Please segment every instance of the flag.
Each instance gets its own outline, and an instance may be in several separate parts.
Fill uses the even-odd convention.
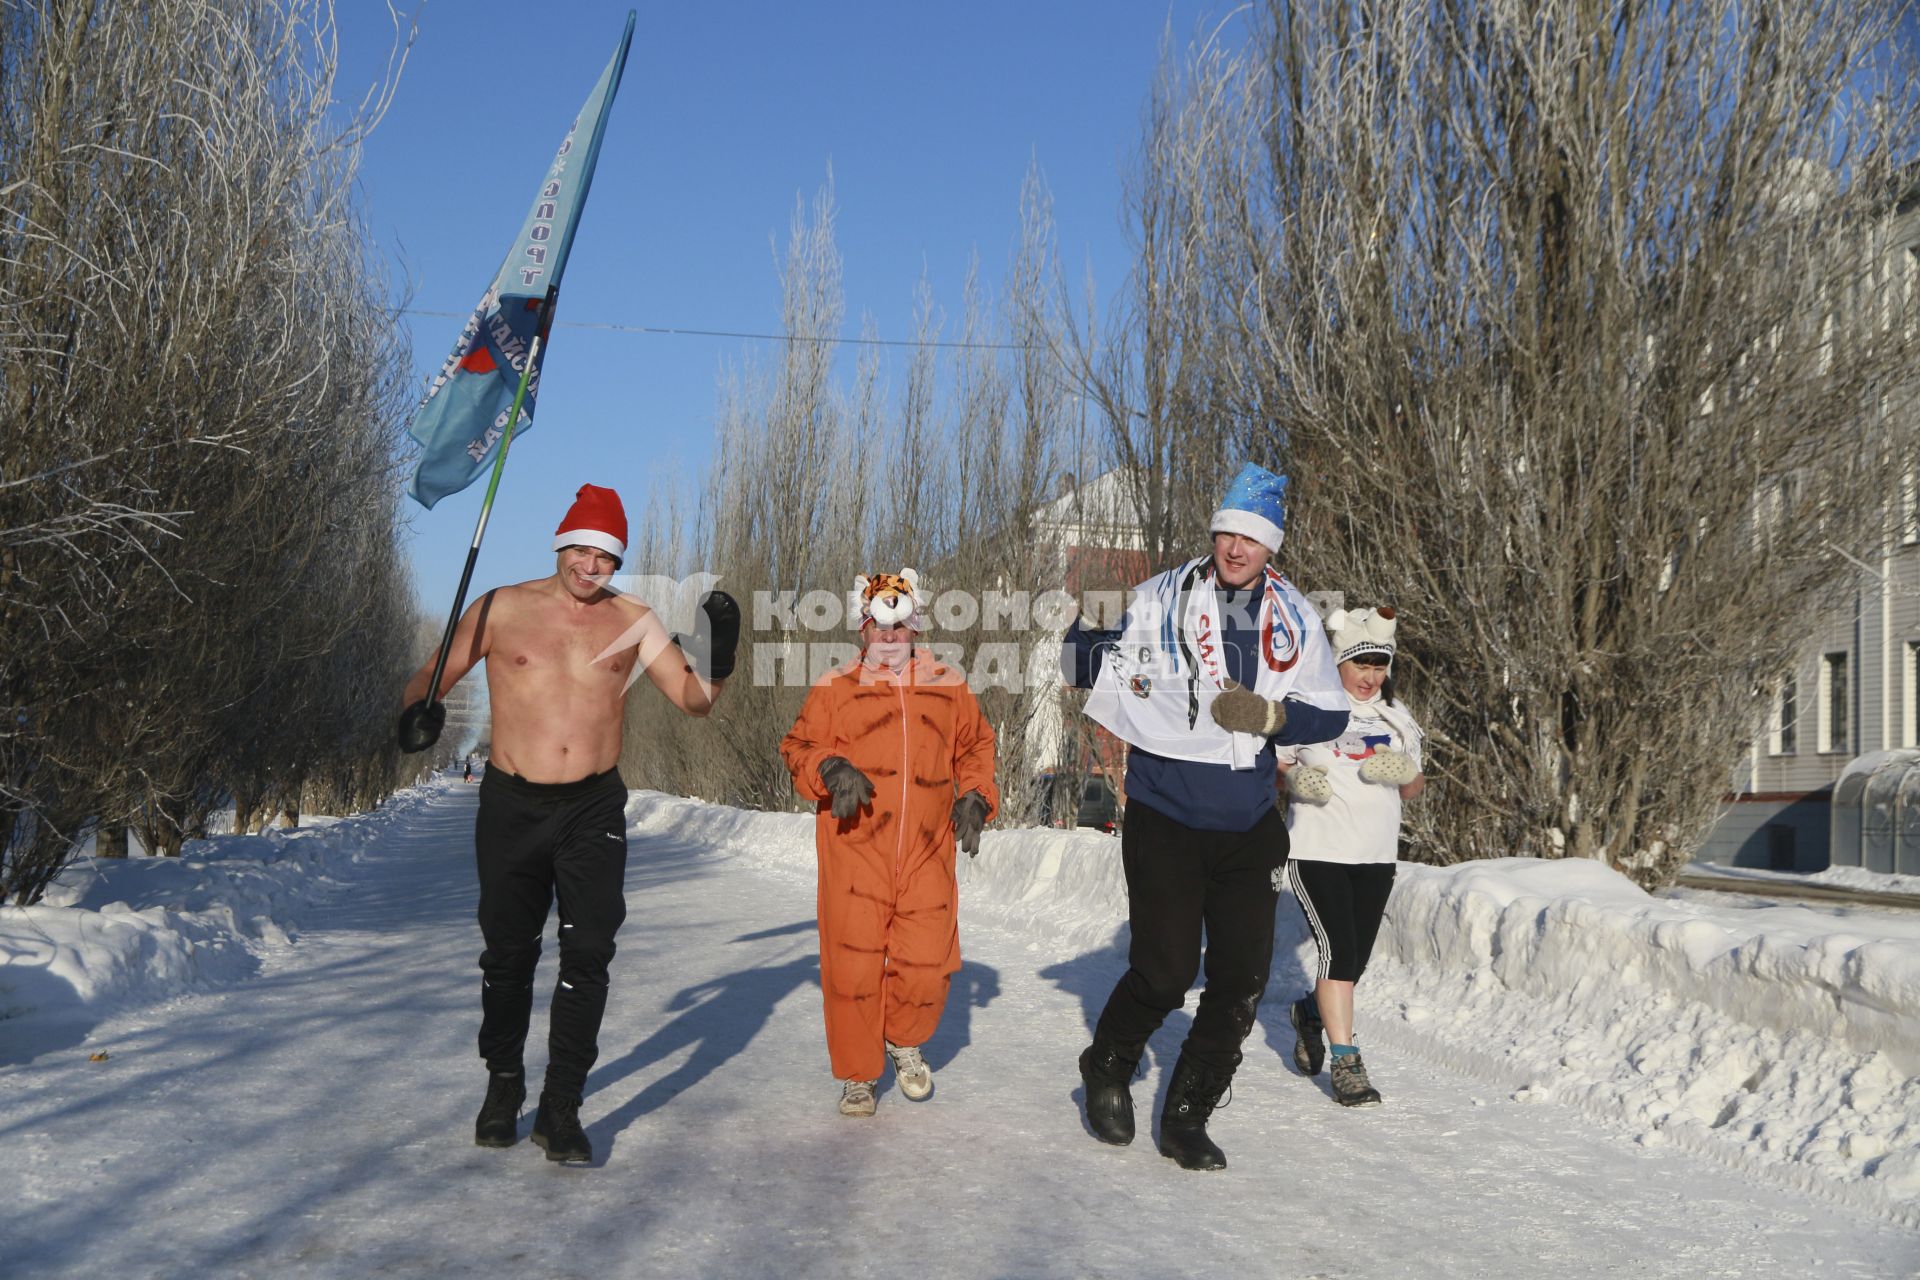
[[[410,491],[414,499],[430,510],[440,499],[466,488],[486,469],[501,443],[535,332],[541,300],[560,281],[592,179],[611,106],[621,78],[636,20],[631,11],[619,46],[562,141],[514,243],[414,415],[410,433],[423,451]],[[516,437],[531,425],[545,350],[542,342],[513,432]]]

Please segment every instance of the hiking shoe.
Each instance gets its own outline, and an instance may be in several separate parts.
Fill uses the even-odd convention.
[[[849,1080],[844,1083],[842,1097],[839,1104],[840,1114],[857,1117],[870,1117],[876,1113],[875,1081]]]
[[[1316,1076],[1324,1064],[1326,1049],[1324,1030],[1314,997],[1310,994],[1294,1002],[1290,1009],[1290,1021],[1297,1035],[1292,1055],[1295,1066],[1304,1076]]]
[[[924,1060],[917,1046],[896,1046],[888,1041],[886,1049],[896,1071],[896,1082],[902,1094],[909,1100],[922,1101],[931,1095],[934,1085],[931,1068]]]
[[[518,1116],[526,1096],[524,1073],[509,1075],[495,1074],[490,1076],[487,1094],[475,1123],[475,1144],[483,1147],[504,1148],[514,1145],[518,1139]]]
[[[591,1163],[592,1149],[579,1120],[580,1099],[543,1092],[531,1133],[531,1140],[546,1151],[548,1161],[574,1163]]]
[[[1344,1107],[1381,1106],[1381,1095],[1370,1083],[1364,1062],[1357,1052],[1353,1054],[1334,1056],[1331,1079],[1334,1099]]]

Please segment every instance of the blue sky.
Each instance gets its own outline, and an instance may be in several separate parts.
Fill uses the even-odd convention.
[[[1128,269],[1121,191],[1165,30],[1181,42],[1230,6],[1186,0],[980,0],[964,5],[754,3],[642,5],[627,69],[562,292],[561,320],[760,332],[778,328],[777,255],[798,196],[810,198],[833,173],[850,337],[869,314],[883,337],[909,337],[914,286],[924,273],[949,317],[957,314],[968,258],[977,251],[989,282],[1001,275],[1017,232],[1019,186],[1035,160],[1052,190],[1062,260],[1077,280],[1089,269],[1108,296]],[[467,314],[497,268],[563,133],[616,45],[629,3],[504,4],[489,0],[435,0],[418,10],[419,35],[388,116],[366,145],[361,178],[370,227],[422,309]],[[696,491],[711,449],[720,368],[765,343],[558,328],[550,345],[536,426],[514,445],[475,576],[477,589],[552,572],[551,533],[580,483],[619,488],[635,520],[658,482]],[[427,512],[408,501],[409,545],[424,608],[445,617],[485,487],[484,480]],[[357,98],[384,65],[392,28],[379,0],[340,0],[343,99]],[[436,369],[455,339],[460,319],[406,316],[420,379]]]

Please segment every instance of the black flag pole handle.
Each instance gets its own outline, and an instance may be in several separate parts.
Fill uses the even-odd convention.
[[[440,685],[510,447],[516,431],[522,405],[535,367],[546,341],[557,302],[558,285],[550,285],[542,299],[536,319],[535,331],[507,420],[509,424],[501,442],[427,689],[423,699],[408,706],[400,717],[398,736],[402,751],[410,753],[424,751],[436,742],[445,722],[445,708],[438,698]]]

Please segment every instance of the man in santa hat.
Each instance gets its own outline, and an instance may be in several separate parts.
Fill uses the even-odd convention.
[[[708,715],[733,667],[741,617],[733,599],[718,591],[705,596],[694,636],[671,637],[651,609],[607,585],[625,556],[628,521],[614,490],[585,484],[555,534],[556,572],[548,577],[490,590],[466,610],[457,627],[434,704],[424,702],[433,663],[422,666],[405,687],[403,727],[445,712],[438,699],[484,659],[491,706],[491,753],[482,779],[475,841],[480,889],[478,916],[485,943],[479,1048],[491,1077],[474,1135],[479,1146],[506,1147],[518,1141],[518,1115],[526,1095],[522,1053],[529,1027],[535,970],[549,908],[558,899],[560,970],[549,1017],[549,1062],[531,1137],[555,1161],[588,1162],[593,1155],[578,1116],[586,1077],[594,1062],[616,932],[625,917],[626,787],[618,772],[625,691],[639,667],[674,705],[693,717]]]

